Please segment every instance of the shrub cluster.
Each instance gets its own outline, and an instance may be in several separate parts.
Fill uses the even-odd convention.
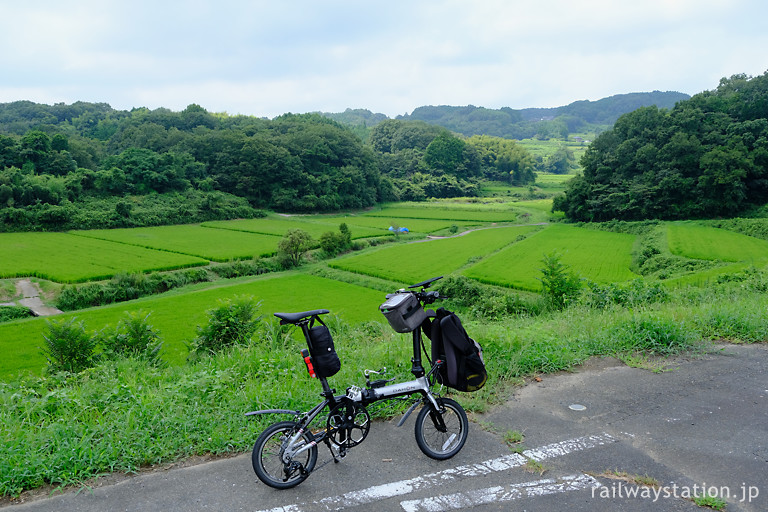
[[[45,345],[42,351],[48,361],[47,371],[52,374],[61,372],[78,373],[94,365],[97,359],[95,351],[97,343],[97,338],[86,333],[83,322],[75,323],[76,318],[74,317],[65,322],[47,322],[48,332],[44,336]]]
[[[543,276],[539,279],[542,284],[542,295],[547,306],[552,309],[561,310],[578,300],[581,293],[582,283],[580,278],[566,265],[561,262],[559,254],[553,253],[544,256],[542,261],[544,266],[540,270]]]
[[[163,344],[160,338],[160,333],[149,324],[149,313],[139,312],[128,312],[114,329],[107,327],[96,335],[95,338],[103,348],[102,355],[110,360],[123,357],[132,357],[146,360],[154,364],[161,363],[159,352]]]
[[[338,232],[330,231],[326,232],[321,235],[319,240],[320,246],[327,256],[332,257],[348,250],[352,247],[351,237],[351,233],[346,223],[340,223]]]
[[[0,322],[4,322],[28,317],[33,315],[28,308],[20,306],[2,306],[0,309]]]
[[[208,323],[198,328],[198,335],[189,345],[190,351],[197,355],[213,354],[233,345],[242,345],[249,341],[261,322],[261,316],[256,315],[260,304],[254,301],[253,297],[239,297],[232,300],[219,301],[219,306],[208,311]]]
[[[155,364],[162,363],[159,353],[162,346],[161,334],[149,323],[149,312],[127,312],[115,327],[108,326],[96,333],[88,333],[82,321],[76,323],[76,316],[64,321],[47,321],[47,331],[44,335],[45,345],[42,352],[48,361],[47,373],[54,374],[61,372],[76,374],[95,365],[101,360],[114,360],[128,357],[145,360]],[[246,344],[261,324],[261,316],[256,316],[260,305],[251,297],[238,297],[233,300],[220,301],[218,306],[208,311],[208,323],[198,327],[198,336],[187,346],[195,356],[214,354],[229,346]],[[97,353],[99,346],[102,351]]]
[[[487,285],[482,284],[466,277],[457,275],[452,275],[445,278],[438,283],[441,294],[447,296],[452,304],[468,309],[477,316],[496,319],[509,315],[532,314],[538,314],[541,310],[541,304],[539,300],[526,302],[519,296],[511,292]]]
[[[261,259],[255,260],[237,260],[226,263],[210,266],[209,270],[214,273],[219,277],[227,279],[246,276],[257,275],[280,270],[279,265],[273,260]]]
[[[162,293],[171,289],[199,282],[209,281],[210,277],[206,269],[196,268],[170,272],[154,272],[150,274],[132,273],[121,273],[116,275],[109,281],[105,283],[90,283],[85,285],[64,287],[57,301],[57,306],[64,311],[70,311],[90,307],[131,300],[148,295]]]

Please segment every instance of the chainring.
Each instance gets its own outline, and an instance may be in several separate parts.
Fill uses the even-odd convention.
[[[350,448],[359,444],[366,438],[370,429],[370,416],[365,407],[350,400],[344,400],[339,404],[332,408],[328,416],[327,425],[327,435],[334,444],[346,448]]]

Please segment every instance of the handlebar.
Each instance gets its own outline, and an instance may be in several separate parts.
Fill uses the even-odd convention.
[[[427,291],[431,284],[440,279],[444,276],[439,276],[421,282],[419,283],[408,286],[408,289],[402,289],[398,290],[398,293],[411,293],[415,295],[417,299],[421,301],[425,305],[434,303],[437,300],[450,298],[440,294],[439,291]],[[412,291],[413,288],[420,288],[422,289],[419,291]],[[388,293],[387,298],[393,295],[389,294]]]
[[[420,301],[424,304],[431,304],[440,299],[445,299],[449,297],[443,296],[437,291],[424,291],[422,292],[416,292],[415,294]]]

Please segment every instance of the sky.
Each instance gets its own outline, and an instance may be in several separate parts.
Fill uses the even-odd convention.
[[[40,103],[105,102],[117,109],[165,107],[178,112],[194,102],[212,112],[272,117],[289,112],[341,112],[348,108],[362,108],[394,117],[425,105],[472,105],[493,108],[557,107],[579,100],[596,100],[616,94],[662,90],[692,94],[716,88],[721,78],[736,74],[761,75],[768,70],[768,1],[762,0],[404,0],[371,1],[359,0],[152,0],[113,1],[109,0],[0,0],[0,103],[29,100]]]

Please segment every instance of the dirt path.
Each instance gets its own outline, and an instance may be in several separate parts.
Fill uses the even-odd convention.
[[[28,279],[22,279],[15,284],[18,292],[23,298],[17,302],[19,305],[29,308],[35,316],[49,316],[64,313],[55,307],[46,306],[40,298],[40,291],[37,285]]]

